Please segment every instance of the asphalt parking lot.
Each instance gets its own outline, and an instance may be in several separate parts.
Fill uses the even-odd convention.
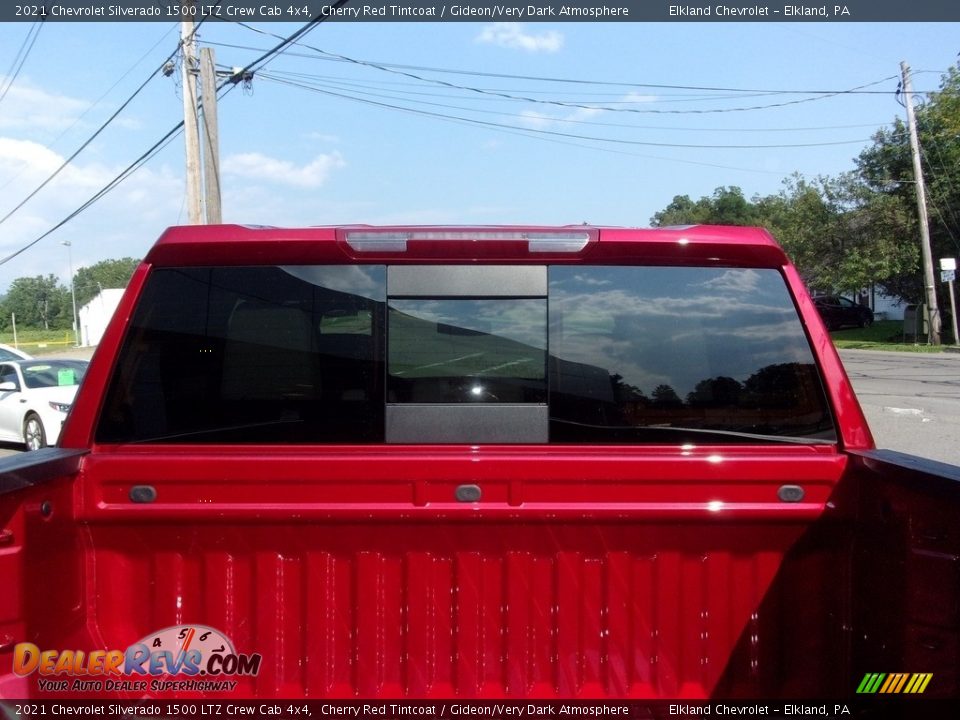
[[[866,415],[878,447],[900,451],[960,466],[960,353],[923,354],[904,352],[880,352],[856,350],[846,350],[839,353]],[[57,353],[56,357],[89,359],[93,353],[93,348],[77,348]],[[16,445],[0,443],[0,456],[10,455],[20,451]]]
[[[960,466],[960,353],[923,354],[907,352],[881,352],[857,350],[846,350],[839,353],[866,415],[878,447],[892,449]]]

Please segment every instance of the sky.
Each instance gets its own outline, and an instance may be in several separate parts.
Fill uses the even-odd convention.
[[[224,222],[287,226],[342,224],[568,224],[644,226],[678,194],[699,198],[722,186],[739,186],[747,196],[775,194],[795,171],[809,177],[847,172],[876,130],[905,115],[895,98],[901,61],[909,62],[917,95],[938,89],[941,74],[959,59],[960,23],[322,23],[258,71],[249,87],[236,86],[218,102]],[[152,75],[140,94],[44,189],[0,224],[0,258],[28,245],[80,207],[183,119],[180,76],[155,72],[179,42],[179,23],[0,23],[0,218],[5,217],[86,141]],[[183,137],[179,134],[131,177],[46,238],[0,266],[0,294],[18,277],[54,273],[66,283],[72,270],[109,258],[142,257],[166,226],[186,223]],[[244,66],[278,43],[301,25],[277,23],[239,24],[209,21],[198,29],[200,47],[212,47],[222,69]]]

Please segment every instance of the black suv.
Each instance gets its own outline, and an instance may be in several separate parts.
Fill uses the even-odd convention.
[[[812,298],[828,330],[835,330],[844,327],[867,327],[873,323],[874,317],[872,310],[849,299],[839,296],[825,295]]]

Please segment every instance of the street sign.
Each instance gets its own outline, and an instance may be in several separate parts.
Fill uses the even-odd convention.
[[[941,258],[939,262],[940,262],[940,269],[943,271],[956,271],[956,258]]]
[[[941,270],[940,277],[941,275],[941,282],[953,282],[955,279],[955,270]]]

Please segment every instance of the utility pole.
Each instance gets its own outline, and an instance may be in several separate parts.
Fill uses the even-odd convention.
[[[918,138],[912,100],[912,90],[909,67],[905,61],[901,63],[902,79],[913,163],[920,226],[922,258],[924,277],[925,296],[928,315],[929,339],[930,344],[939,345],[941,341],[941,328],[940,315],[937,302],[928,220],[925,189]]]
[[[218,224],[222,223],[220,180],[219,171],[219,151],[215,61],[213,48],[202,48],[200,52],[200,71],[203,125],[204,192],[206,224]]]
[[[76,298],[74,277],[72,261],[72,242],[69,240],[63,240],[60,245],[66,246],[68,250],[68,261],[70,277],[70,284],[72,303],[74,342],[75,347],[80,347],[79,332],[79,327],[76,302]]]
[[[194,0],[182,0],[181,44],[182,56],[182,86],[184,114],[184,133],[186,148],[186,185],[188,217],[189,224],[199,224],[203,223],[201,193],[201,166],[198,121],[197,116],[197,92],[196,85],[197,65],[193,18]]]

